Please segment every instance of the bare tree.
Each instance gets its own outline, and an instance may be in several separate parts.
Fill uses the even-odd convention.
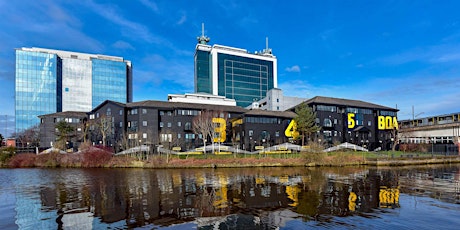
[[[79,127],[81,129],[81,133],[79,138],[81,139],[83,143],[86,143],[88,140],[88,135],[90,135],[91,134],[90,129],[91,125],[93,121],[88,119],[84,118],[80,124]]]
[[[21,147],[38,146],[39,144],[39,129],[38,125],[37,125],[23,131],[19,133],[14,134],[21,145]]]
[[[107,139],[107,137],[111,134],[113,126],[112,117],[103,115],[95,120],[95,124],[102,137],[102,144],[105,148],[106,145]]]
[[[398,131],[396,127],[394,127],[391,131],[390,135],[390,138],[394,139],[393,140],[392,147],[392,151],[395,151],[396,150],[396,146],[397,146],[399,142],[399,138]]]
[[[193,118],[192,129],[194,133],[199,134],[202,136],[203,141],[204,145],[204,150],[206,147],[206,142],[208,138],[209,137],[213,143],[213,137],[212,135],[214,130],[214,126],[212,121],[213,115],[213,113],[208,111],[201,111],[201,113]]]

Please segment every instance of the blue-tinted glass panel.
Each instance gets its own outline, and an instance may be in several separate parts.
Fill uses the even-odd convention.
[[[211,74],[210,56],[209,52],[198,50],[196,51],[195,60],[195,92],[212,93],[212,81]]]
[[[16,53],[16,66],[15,89],[15,100],[16,132],[21,132],[38,124],[40,119],[36,116],[52,113],[59,112],[60,105],[58,105],[61,99],[57,89],[60,82],[58,79],[60,72],[58,72],[59,58],[54,54],[17,50]]]
[[[127,102],[127,71],[125,62],[106,60],[96,59],[92,59],[92,106],[93,108],[99,105],[106,100],[110,100],[125,103]]]
[[[274,87],[273,62],[269,61],[218,53],[218,94],[225,97],[234,99],[237,101],[237,105],[244,107],[250,105],[253,101],[262,99],[266,94],[266,92]]]

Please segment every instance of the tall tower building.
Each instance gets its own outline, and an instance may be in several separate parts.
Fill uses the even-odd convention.
[[[195,93],[207,93],[222,96],[236,100],[238,106],[246,107],[254,101],[258,101],[266,96],[266,92],[271,89],[277,88],[277,60],[268,46],[268,38],[266,47],[262,52],[249,53],[248,50],[219,45],[208,46],[210,39],[204,35],[204,28],[201,36],[197,38],[198,42],[195,52]]]
[[[121,57],[80,53],[40,48],[21,48],[16,50],[15,108],[16,125],[16,132],[20,132],[39,123],[38,115],[67,111],[79,111],[88,112],[107,99],[123,103],[132,102],[132,66],[130,61],[125,60]]]

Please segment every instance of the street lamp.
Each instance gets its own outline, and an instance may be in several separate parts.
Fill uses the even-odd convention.
[[[414,128],[415,124],[415,118],[416,118],[421,115],[425,113],[423,112],[421,112],[415,115],[414,110],[414,106],[412,106],[412,125]]]
[[[434,149],[434,137],[431,137],[432,150],[431,153],[432,151],[432,155],[433,157]]]

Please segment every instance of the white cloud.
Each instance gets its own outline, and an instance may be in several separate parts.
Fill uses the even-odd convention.
[[[285,70],[288,72],[300,72],[300,67],[297,65],[295,65],[291,67],[287,67]]]
[[[185,23],[187,19],[187,17],[184,13],[182,16],[176,24],[179,25],[181,25]]]
[[[458,54],[460,51],[460,45],[456,44],[440,44],[442,45],[437,45],[422,47],[418,47],[413,49],[407,50],[397,54],[382,58],[378,61],[388,65],[399,65],[408,63],[413,62],[420,62],[436,64],[443,63],[460,62],[460,55]]]
[[[135,50],[135,49],[130,43],[123,41],[119,40],[117,41],[113,44],[112,45],[113,47],[124,50]]]
[[[156,4],[156,3],[146,0],[140,0],[141,4],[142,4],[154,12],[158,13],[159,9],[157,5]]]
[[[150,43],[161,44],[169,43],[164,39],[158,36],[156,36],[149,31],[148,27],[142,24],[136,23],[138,22],[131,21],[121,16],[122,14],[118,12],[117,8],[111,5],[105,5],[99,4],[90,1],[85,5],[90,9],[91,9],[96,13],[103,17],[107,20],[119,26],[124,36],[131,38],[134,37],[138,38]]]

